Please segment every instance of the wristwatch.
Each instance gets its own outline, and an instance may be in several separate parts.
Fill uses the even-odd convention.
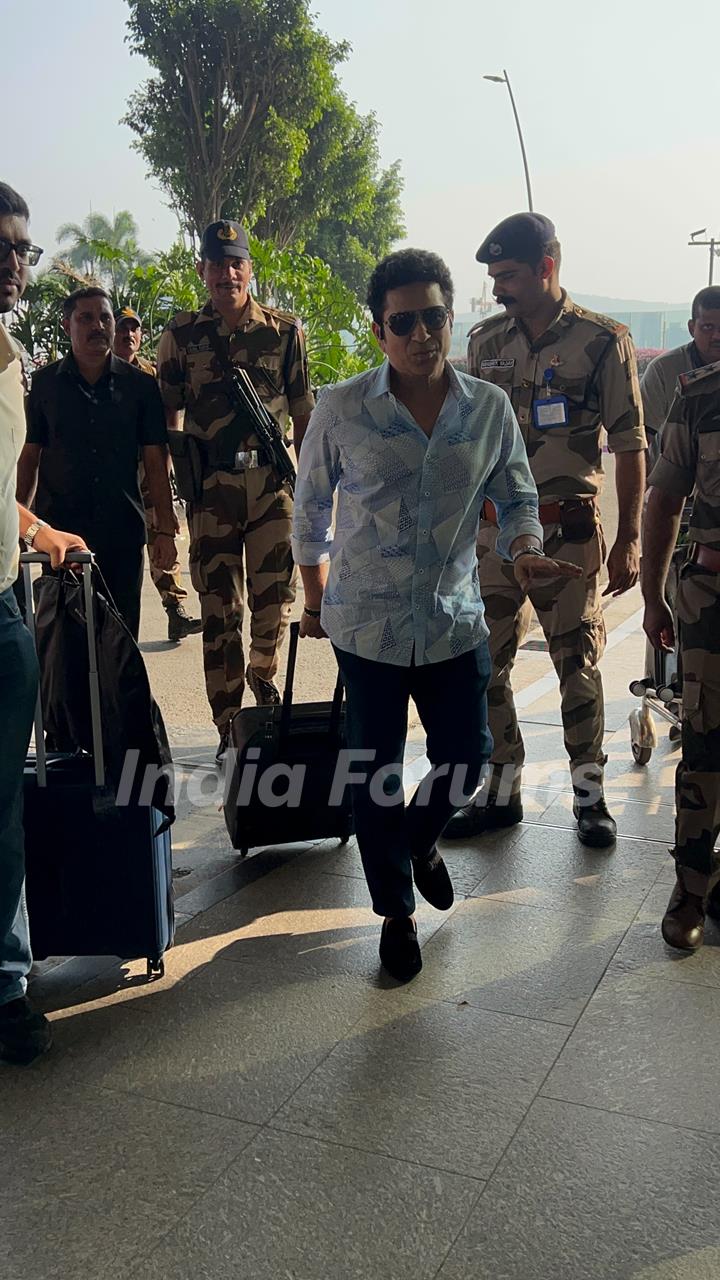
[[[23,540],[28,550],[32,550],[35,537],[41,528],[46,527],[46,522],[36,519],[29,526],[23,536]]]

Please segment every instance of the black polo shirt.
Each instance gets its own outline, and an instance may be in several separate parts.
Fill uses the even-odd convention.
[[[37,493],[34,505],[35,514],[58,528],[80,534],[92,547],[138,546],[146,542],[146,524],[138,477],[138,464],[143,446],[167,444],[164,410],[155,379],[112,354],[105,374],[92,386],[82,379],[72,354],[35,372],[28,400],[27,443],[42,446]]]

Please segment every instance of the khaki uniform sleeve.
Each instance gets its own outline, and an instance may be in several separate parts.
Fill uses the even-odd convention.
[[[662,451],[648,478],[648,485],[679,496],[689,496],[694,490],[697,461],[697,446],[696,437],[687,420],[687,403],[681,394],[676,394],[668,415],[661,437]]]
[[[479,377],[479,361],[477,353],[478,349],[478,344],[476,336],[471,335],[468,342],[467,355],[467,372],[474,377]]]
[[[161,336],[157,351],[157,379],[164,407],[169,410],[176,411],[184,410],[186,404],[185,381],[185,353],[178,345],[173,327],[167,327]]]
[[[299,322],[294,325],[288,340],[284,363],[285,392],[288,402],[291,417],[309,415],[316,406],[310,383],[304,333]]]
[[[643,404],[644,418],[646,430],[657,432],[661,430],[665,422],[673,395],[668,390],[660,361],[654,359],[647,367],[640,384]]]
[[[643,450],[648,447],[643,422],[642,400],[639,383],[634,345],[628,332],[616,336],[601,365],[599,393],[602,420],[607,432],[609,452],[631,452]]]

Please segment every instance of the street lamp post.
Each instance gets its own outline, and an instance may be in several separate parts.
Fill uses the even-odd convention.
[[[529,170],[525,146],[519,116],[507,71],[503,70],[502,76],[494,75],[485,75],[483,78],[489,81],[505,84],[508,91],[515,120],[520,145],[525,176],[529,211],[533,212],[533,203]]]
[[[700,240],[696,237],[706,234],[706,229],[701,229],[691,234],[688,244],[691,246],[709,247],[709,275],[708,284],[713,285],[714,265],[714,260],[715,256],[720,256],[720,240],[711,236],[710,240]]]

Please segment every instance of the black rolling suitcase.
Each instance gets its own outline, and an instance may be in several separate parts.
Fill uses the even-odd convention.
[[[163,955],[174,939],[174,916],[169,818],[151,803],[117,804],[114,789],[108,785],[103,744],[91,556],[77,553],[76,560],[83,563],[84,617],[87,623],[90,716],[92,728],[92,755],[80,752],[48,758],[45,748],[40,695],[35,718],[35,755],[28,758],[24,780],[24,816],[26,851],[26,892],[32,951],[36,960],[53,956],[114,955],[126,960],[146,958],[148,978],[164,972]],[[30,564],[48,562],[48,556],[22,555],[28,625],[35,639],[33,599]]]
[[[293,704],[292,697],[300,624],[291,625],[285,693],[282,706],[246,708],[234,715],[231,724],[224,809],[226,824],[234,848],[247,855],[248,848],[333,837],[346,842],[354,831],[349,787],[344,788],[342,805],[329,805],[338,754],[345,744],[345,721],[342,684],[339,672],[332,702]],[[275,765],[304,767],[301,788],[279,779],[274,789],[278,797],[287,789],[291,801],[299,794],[300,804],[273,803],[266,771]]]

